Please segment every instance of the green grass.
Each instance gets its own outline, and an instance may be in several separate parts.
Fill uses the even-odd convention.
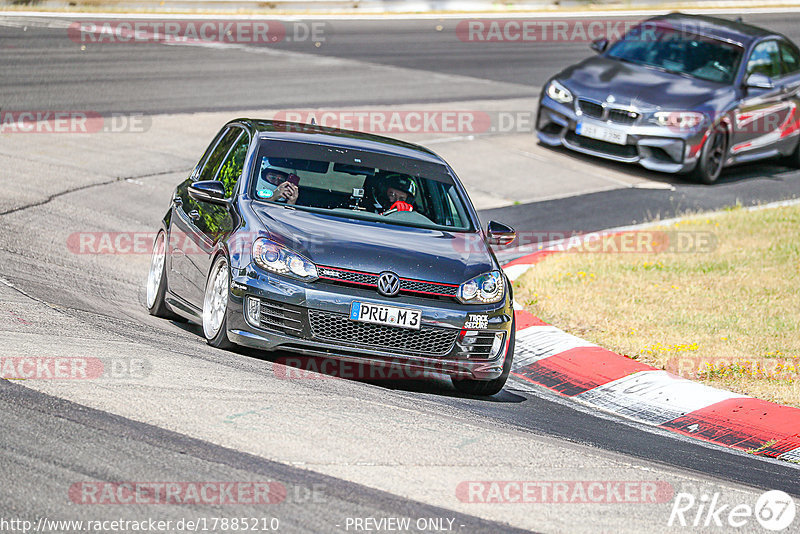
[[[800,246],[798,240],[800,205],[752,211],[735,206],[712,216],[698,216],[654,230],[669,233],[671,240],[681,234],[714,238],[712,248],[698,252],[608,253],[559,253],[541,262],[515,283],[517,299],[542,319],[611,350],[692,379],[780,403],[800,406]]]

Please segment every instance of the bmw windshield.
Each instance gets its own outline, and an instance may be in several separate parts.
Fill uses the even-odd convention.
[[[744,51],[741,46],[698,34],[687,27],[675,27],[650,23],[645,23],[634,28],[620,40],[613,44],[607,52],[607,57],[638,64],[677,74],[689,76],[708,81],[732,84]]]
[[[453,231],[474,231],[465,203],[455,185],[454,180],[445,166],[432,162],[334,146],[271,140],[263,140],[256,153],[251,177],[250,196],[258,201],[351,218],[383,222],[390,224]]]

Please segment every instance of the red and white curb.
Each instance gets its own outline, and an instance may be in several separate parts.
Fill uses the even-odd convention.
[[[539,385],[589,406],[619,415],[645,424],[717,444],[787,461],[800,462],[800,409],[781,405],[703,385],[606,350],[545,323],[515,303],[515,316],[517,329],[515,355],[511,375],[522,381]],[[552,252],[542,251],[513,261],[503,266],[510,279],[515,279]]]

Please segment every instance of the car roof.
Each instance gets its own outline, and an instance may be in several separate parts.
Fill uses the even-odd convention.
[[[324,127],[325,126],[261,119],[238,119],[233,122],[242,124],[250,128],[258,137],[262,138],[318,144],[383,153],[389,155],[411,158],[438,164],[447,165],[438,155],[426,148],[415,144],[387,137],[362,132]]]
[[[677,25],[684,25],[702,35],[721,39],[741,44],[746,46],[754,41],[767,36],[774,36],[785,37],[780,34],[763,28],[742,22],[733,21],[716,17],[701,15],[693,15],[676,12],[666,15],[654,17],[647,20],[658,22],[662,21]]]

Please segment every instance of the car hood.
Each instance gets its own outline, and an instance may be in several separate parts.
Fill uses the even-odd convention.
[[[601,56],[596,56],[583,61],[562,71],[556,78],[578,97],[583,97],[605,102],[611,95],[616,104],[633,107],[645,111],[661,108],[672,110],[691,110],[700,104],[729,91],[730,87],[722,84],[691,78]]]
[[[252,207],[273,240],[303,255],[316,264],[373,273],[392,271],[401,277],[446,283],[459,284],[475,276],[493,270],[496,266],[487,246],[477,232],[469,233],[451,232],[402,226],[347,218],[297,209],[288,209],[282,206],[258,205]]]

